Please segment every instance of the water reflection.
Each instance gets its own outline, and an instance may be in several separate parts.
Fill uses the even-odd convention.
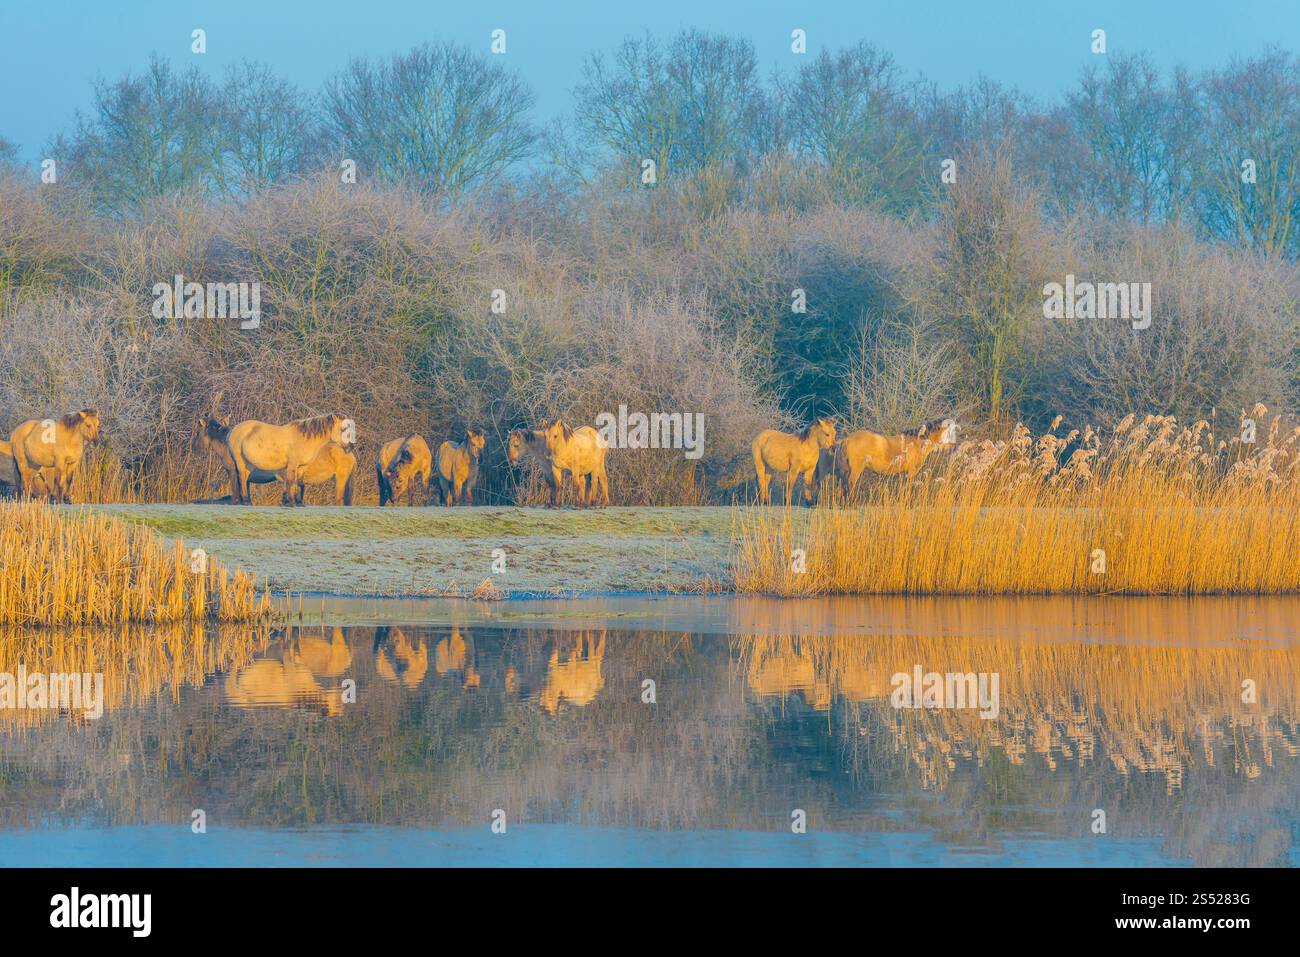
[[[373,645],[376,671],[380,678],[408,689],[418,688],[428,670],[428,648],[422,637],[413,644],[401,628],[380,627],[376,628]],[[438,674],[445,674],[448,669],[440,665]],[[440,642],[440,654],[446,654],[442,651]]]
[[[754,631],[754,608],[735,603],[732,634],[700,634],[692,630],[466,622],[439,626],[301,627],[261,634],[239,629],[163,629],[116,633],[7,633],[0,637],[0,671],[103,671],[105,716],[93,722],[66,711],[0,710],[0,824],[20,828],[38,821],[184,825],[196,806],[221,826],[301,827],[368,824],[425,828],[484,827],[494,809],[504,808],[512,823],[574,825],[594,841],[612,828],[667,832],[788,832],[791,808],[807,810],[810,829],[821,835],[926,835],[946,848],[993,857],[1019,841],[1037,842],[1054,861],[1115,862],[1140,841],[1166,863],[1294,864],[1300,785],[1300,645],[1276,638],[1287,609],[1213,601],[1100,604],[1065,600],[1008,604],[860,602],[813,609],[786,602]],[[971,708],[896,708],[891,701],[894,674],[925,671],[997,675],[1000,701],[993,719]],[[883,841],[888,863],[914,863],[911,839]],[[808,617],[852,633],[871,621],[872,634],[808,634]],[[1108,834],[1098,838],[1089,829],[1094,808],[1107,812]]]

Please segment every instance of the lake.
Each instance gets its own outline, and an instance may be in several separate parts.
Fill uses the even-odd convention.
[[[810,601],[649,596],[559,601],[305,599],[289,627],[262,636],[228,626],[119,633],[10,631],[3,634],[0,675],[103,674],[102,717],[77,708],[0,708],[0,860],[9,865],[810,865],[1295,866],[1300,860],[1300,598],[850,598]]]

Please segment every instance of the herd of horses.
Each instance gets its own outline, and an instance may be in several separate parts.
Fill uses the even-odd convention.
[[[219,415],[220,392],[209,410],[196,416],[191,442],[216,456],[228,474],[230,496],[206,501],[251,504],[252,486],[283,483],[282,505],[303,506],[305,486],[333,482],[336,504],[351,505],[357,463],[353,421],[335,413],[276,424],[250,419],[231,424]],[[771,479],[776,472],[784,475],[785,503],[792,504],[796,483],[803,478],[805,500],[811,503],[823,477],[834,473],[851,493],[864,471],[913,476],[933,450],[956,444],[957,426],[952,419],[935,420],[893,436],[860,429],[838,439],[835,420],[821,416],[796,434],[766,429],[751,442],[760,501],[769,505]],[[94,409],[84,409],[56,419],[31,419],[16,427],[7,442],[0,440],[0,484],[12,485],[16,496],[71,503],[71,484],[88,446],[100,438],[100,414]],[[381,443],[375,464],[380,506],[395,504],[403,495],[411,506],[417,486],[431,492],[434,481],[443,505],[472,505],[480,460],[486,444],[485,433],[470,428],[461,440],[444,440],[434,452],[422,436],[414,433]],[[574,485],[580,506],[610,503],[606,458],[609,448],[599,432],[590,426],[572,428],[559,419],[538,428],[518,428],[509,433],[506,449],[511,466],[537,465],[549,491],[548,505],[555,506],[567,481]]]

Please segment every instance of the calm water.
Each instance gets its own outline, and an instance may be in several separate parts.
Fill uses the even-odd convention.
[[[143,865],[735,864],[740,865],[1295,865],[1300,859],[1300,648],[1293,634],[1300,607],[1294,599],[845,600],[809,603],[719,599],[628,599],[572,603],[406,603],[337,605],[353,621],[396,616],[406,624],[307,625],[260,637],[237,629],[100,633],[6,633],[0,640],[0,673],[99,671],[105,676],[104,715],[95,721],[63,710],[0,710],[0,861],[10,864]],[[996,715],[950,697],[919,708],[893,706],[894,676],[919,670],[997,680]],[[199,810],[207,832],[193,832]]]

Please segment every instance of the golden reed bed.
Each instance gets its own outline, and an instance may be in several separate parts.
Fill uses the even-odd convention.
[[[190,552],[180,541],[170,545],[152,531],[111,518],[79,511],[63,511],[42,503],[18,502],[0,504],[0,624],[47,625],[115,624],[128,622],[237,621],[266,621],[274,612],[269,594],[258,590],[253,577],[241,571],[228,572],[217,560]]]
[[[1185,429],[1171,417],[1127,418],[1106,438],[1090,429],[1058,437],[1053,430],[1036,438],[1020,425],[1009,440],[962,443],[946,456],[936,455],[917,478],[868,476],[850,502],[830,489],[816,509],[750,509],[736,513],[732,571],[738,591],[787,596],[856,593],[996,594],[1274,594],[1300,591],[1300,428],[1285,430],[1258,405],[1255,435],[1216,438],[1205,421]]]

